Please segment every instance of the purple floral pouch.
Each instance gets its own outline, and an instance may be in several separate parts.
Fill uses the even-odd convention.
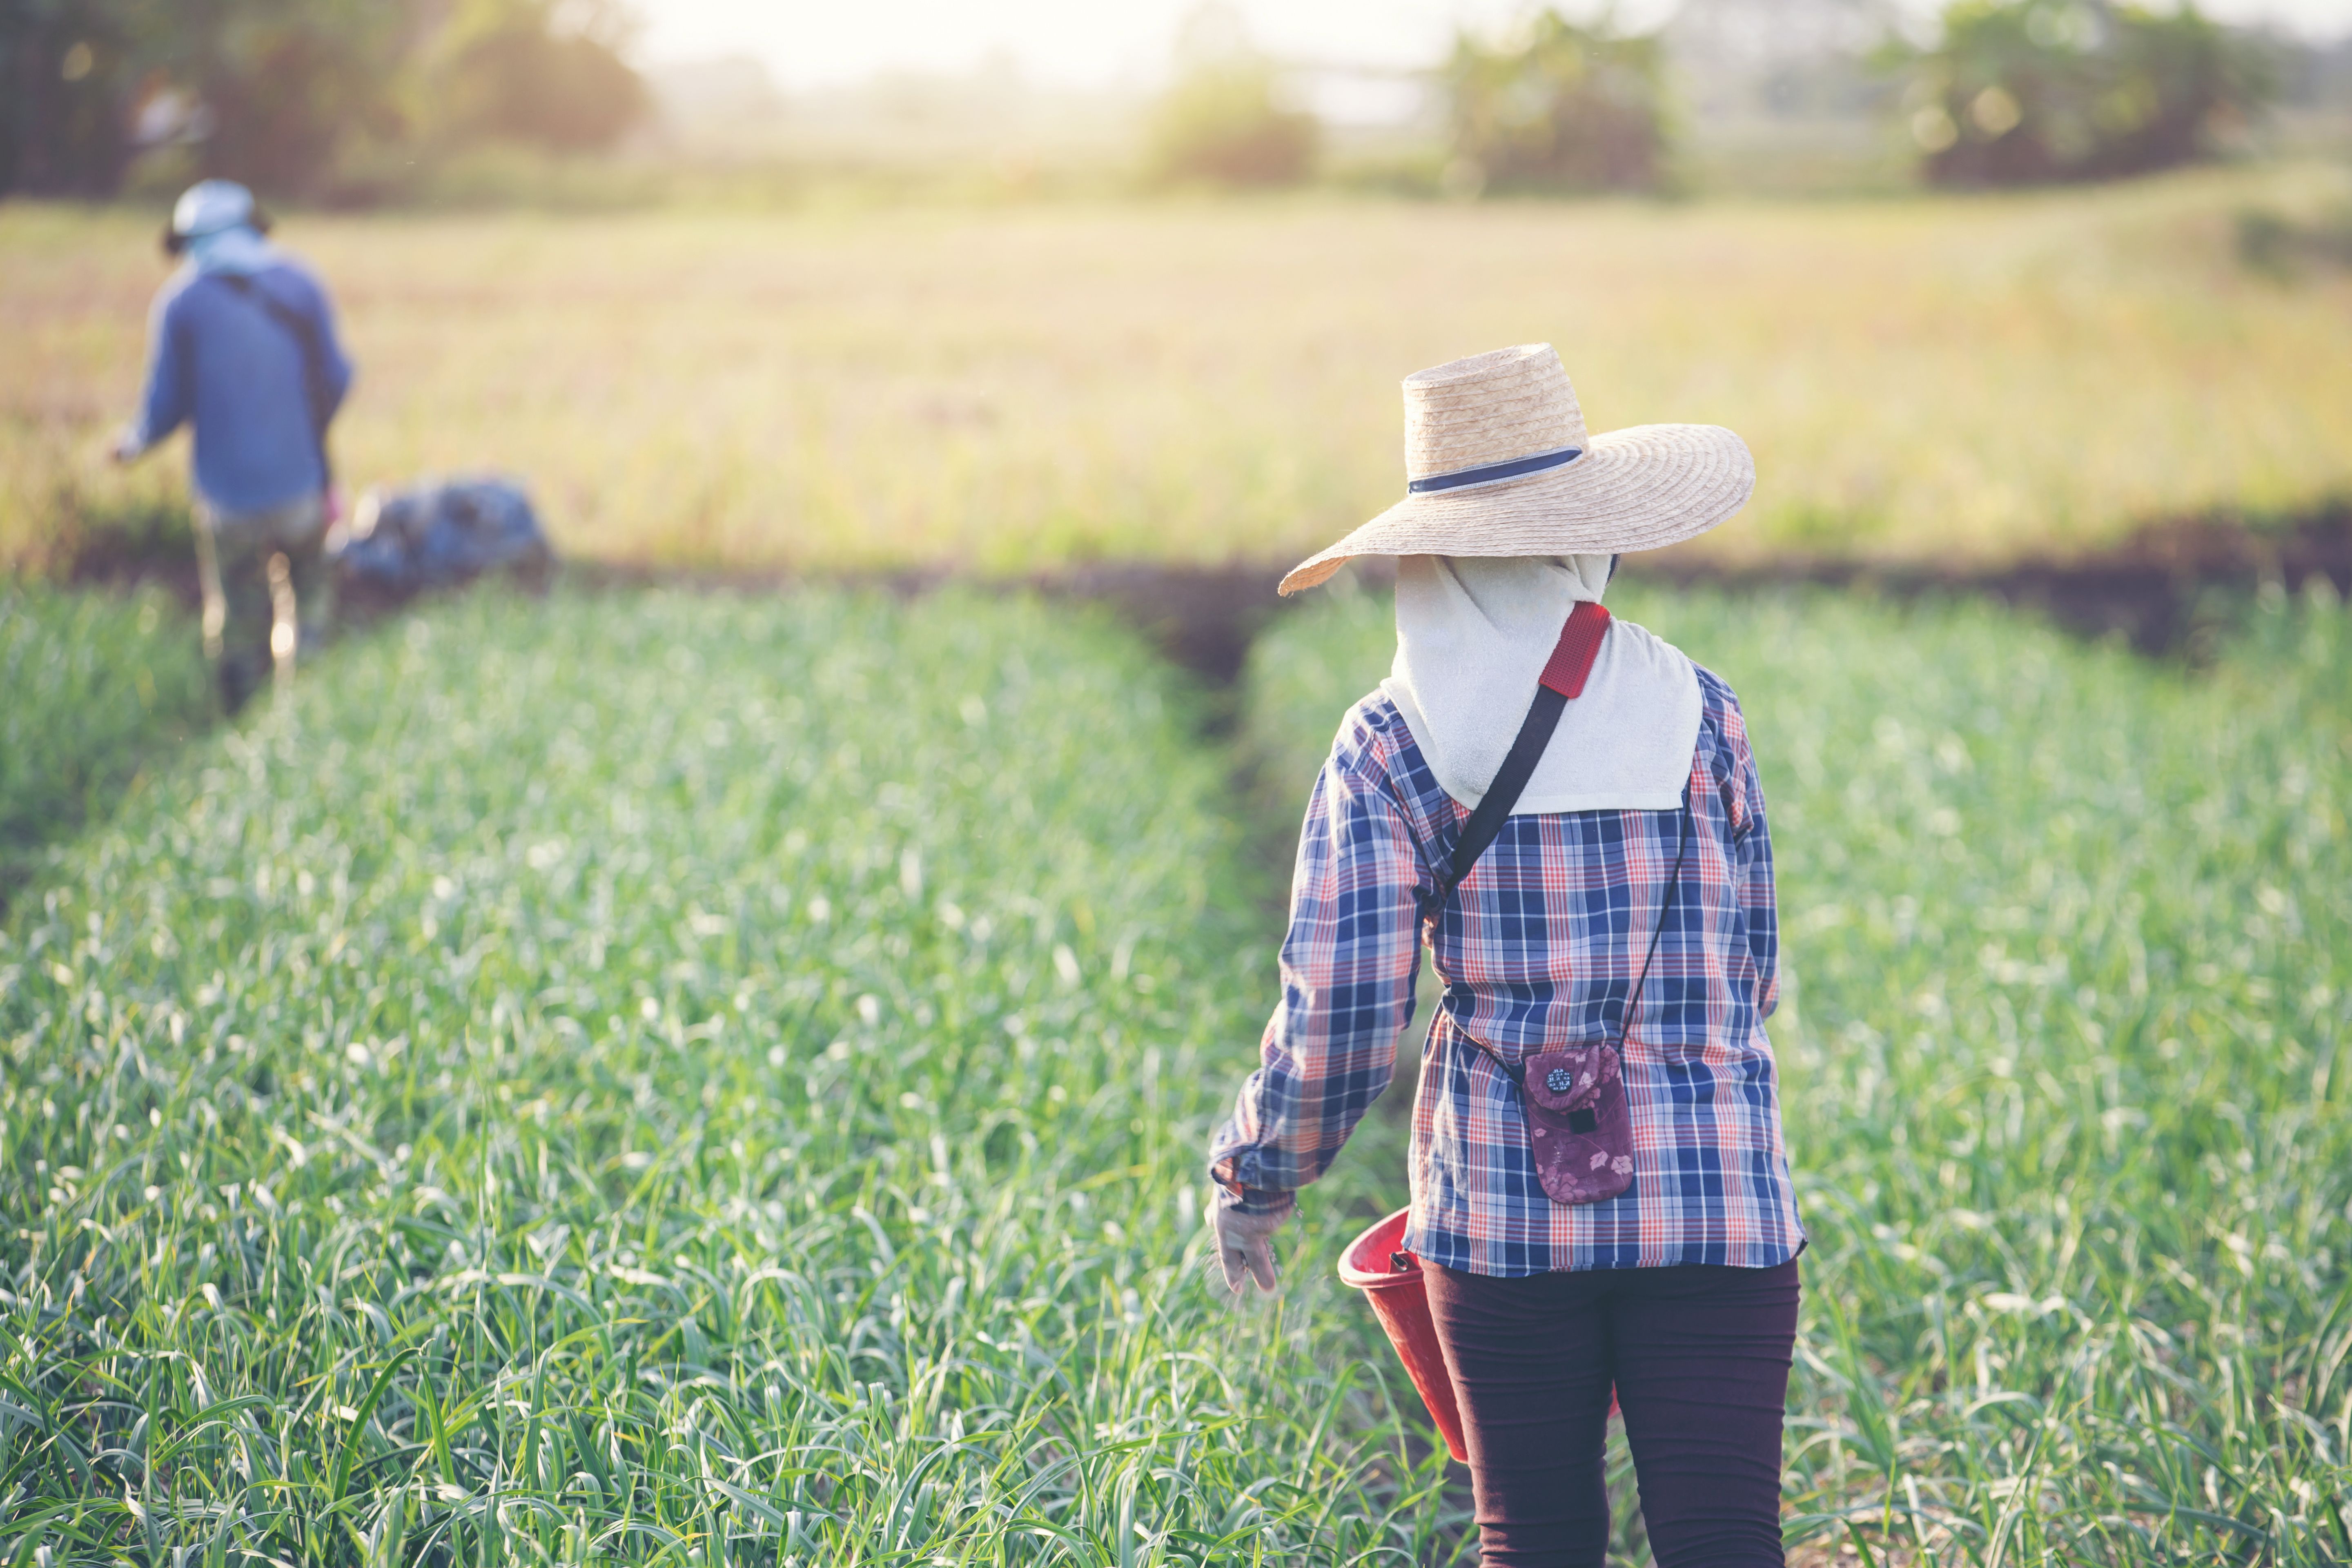
[[[1523,1079],[1532,1152],[1540,1183],[1551,1201],[1564,1205],[1590,1204],[1614,1198],[1629,1187],[1634,1169],[1630,1119],[1617,1050],[1604,1044],[1541,1053],[1526,1058]]]

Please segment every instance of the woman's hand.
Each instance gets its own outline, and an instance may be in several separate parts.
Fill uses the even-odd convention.
[[[1254,1279],[1260,1289],[1270,1292],[1278,1286],[1278,1271],[1270,1246],[1270,1239],[1288,1217],[1287,1214],[1246,1214],[1234,1207],[1219,1206],[1213,1210],[1212,1220],[1218,1242],[1218,1256],[1229,1289],[1237,1293],[1243,1292],[1244,1277]]]

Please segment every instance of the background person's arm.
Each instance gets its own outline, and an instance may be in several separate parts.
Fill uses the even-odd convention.
[[[176,291],[158,302],[151,315],[150,354],[140,415],[119,436],[112,453],[118,462],[130,462],[166,438],[189,417],[193,403],[191,381],[193,369],[188,354],[184,312],[179,307],[185,294]]]

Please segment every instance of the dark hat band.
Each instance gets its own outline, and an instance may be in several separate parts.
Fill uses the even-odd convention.
[[[1407,488],[1410,494],[1423,494],[1512,479],[1566,465],[1582,455],[1582,449],[1571,447],[1480,467],[1409,480]]]

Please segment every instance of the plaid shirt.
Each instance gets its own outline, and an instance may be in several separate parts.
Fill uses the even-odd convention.
[[[1210,1151],[1222,1203],[1261,1213],[1286,1210],[1295,1190],[1320,1175],[1393,1072],[1396,1039],[1412,1018],[1422,942],[1446,988],[1424,1052],[1412,1121],[1409,1247],[1427,1261],[1485,1275],[1703,1263],[1759,1268],[1785,1262],[1803,1246],[1780,1125],[1774,1058],[1763,1026],[1777,1002],[1777,921],[1764,803],[1737,698],[1720,679],[1702,669],[1703,715],[1682,811],[1609,810],[1514,816],[1442,910],[1429,905],[1467,811],[1440,787],[1394,704],[1376,691],[1349,714],[1309,801],[1295,874],[1291,926],[1281,952],[1282,998],[1263,1036],[1262,1059]],[[1638,1169],[1633,1186],[1613,1201],[1555,1205],[1538,1182],[1517,1088],[1465,1035],[1508,1058],[1613,1038],[1660,918],[1664,921],[1622,1060]],[[1690,840],[1670,906],[1664,908],[1682,833]]]

